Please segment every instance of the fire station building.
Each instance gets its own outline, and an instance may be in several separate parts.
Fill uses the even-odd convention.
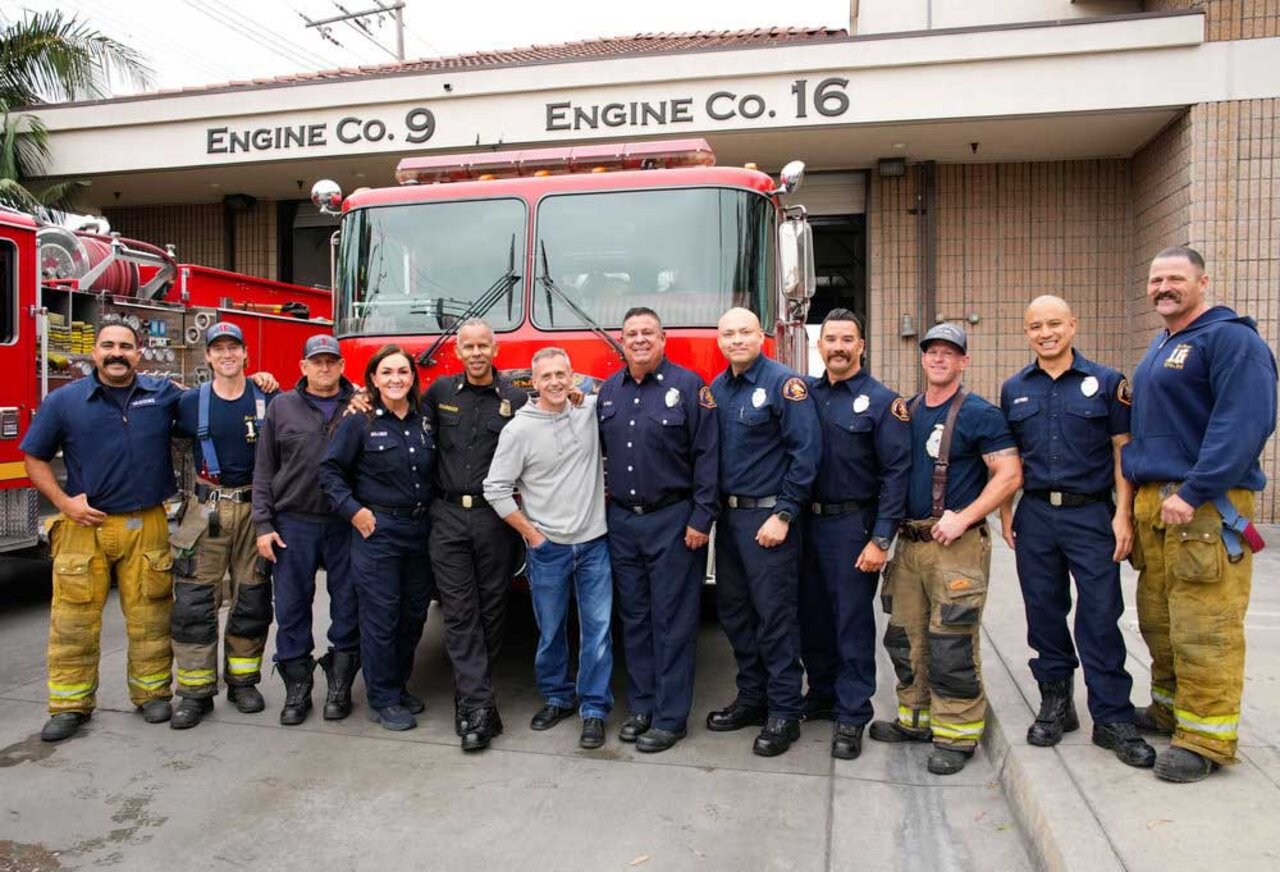
[[[331,219],[307,200],[313,181],[331,177],[345,189],[394,185],[394,165],[407,155],[663,138],[705,137],[721,165],[755,164],[773,174],[791,159],[805,160],[809,176],[791,201],[805,205],[815,229],[820,282],[810,320],[841,304],[866,316],[872,371],[905,394],[919,386],[918,336],[940,318],[964,323],[971,335],[970,387],[995,399],[1001,381],[1030,359],[1020,324],[1026,302],[1044,292],[1069,299],[1081,320],[1077,344],[1085,354],[1130,373],[1159,325],[1143,293],[1147,263],[1162,246],[1190,243],[1207,257],[1213,299],[1254,317],[1273,348],[1280,335],[1280,6],[1274,0],[851,0],[849,28],[647,34],[216,85],[107,101],[40,107],[51,136],[52,176],[88,180],[85,203],[127,236],[177,245],[179,259],[302,284],[328,285]],[[1280,459],[1273,439],[1262,462],[1272,482],[1258,512],[1267,521],[1280,518]]]

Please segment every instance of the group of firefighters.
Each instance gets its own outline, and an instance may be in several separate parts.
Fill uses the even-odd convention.
[[[1077,320],[1062,298],[1041,296],[1027,306],[1024,328],[1035,360],[1005,381],[997,407],[962,386],[969,360],[965,330],[940,322],[920,342],[925,391],[907,401],[864,369],[865,338],[858,317],[844,308],[827,313],[816,341],[825,372],[807,379],[763,355],[764,331],[753,312],[731,308],[717,325],[726,368],[710,385],[666,357],[661,314],[643,306],[627,312],[620,333],[627,366],[583,397],[566,352],[549,346],[532,357],[533,400],[494,367],[499,347],[489,324],[469,320],[456,333],[462,372],[421,390],[416,362],[399,346],[384,346],[367,364],[362,392],[344,377],[340,345],[327,334],[307,340],[297,387],[279,394],[269,374],[246,378],[247,349],[238,327],[219,322],[206,335],[212,382],[190,391],[136,374],[140,337],[124,322],[101,325],[94,348],[95,374],[49,395],[22,444],[31,480],[60,511],[48,532],[53,554],[47,742],[69,738],[91,716],[97,690],[101,613],[114,577],[127,623],[129,696],[148,722],[193,728],[212,708],[218,685],[219,609],[230,591],[220,666],[229,701],[244,713],[265,708],[257,688],[274,601],[276,664],[287,690],[279,721],[296,725],[308,717],[317,661],[327,677],[324,719],[347,717],[356,673],[363,673],[370,718],[395,731],[412,728],[425,704],[407,688],[432,593],[439,597],[455,686],[455,727],[464,751],[484,749],[503,729],[492,686],[510,580],[524,559],[539,636],[533,671],[544,703],[529,726],[542,731],[578,713],[582,748],[600,748],[613,702],[611,623],[616,612],[626,664],[628,714],[617,735],[644,753],[668,750],[688,733],[700,598],[714,524],[717,611],[737,664],[735,697],[705,718],[712,732],[759,727],[754,753],[780,755],[799,737],[801,721],[833,720],[832,756],[856,759],[866,728],[877,742],[932,742],[928,771],[944,775],[962,771],[984,732],[986,708],[978,644],[993,549],[986,517],[998,511],[1003,537],[1015,553],[1042,704],[1027,741],[1049,747],[1080,726],[1073,699],[1074,672],[1082,663],[1095,744],[1171,782],[1197,781],[1236,757],[1252,555],[1262,544],[1248,519],[1265,481],[1258,458],[1276,423],[1276,361],[1252,320],[1208,303],[1205,261],[1191,248],[1161,251],[1150,264],[1147,298],[1165,324],[1129,381],[1074,348]],[[1135,710],[1119,621],[1124,607],[1118,565],[1128,557],[1138,571],[1138,621],[1152,658],[1151,703]],[[198,481],[171,536],[163,504],[175,488],[169,441],[174,432],[191,438]],[[896,716],[874,722],[876,591],[889,620],[883,639],[897,678]],[[329,650],[315,661],[311,608],[318,569],[325,568],[330,601]],[[580,637],[577,677],[571,679],[566,628],[571,596],[576,599]],[[1139,731],[1173,736],[1159,756]],[[65,491],[49,465],[60,450],[66,465]],[[178,705],[171,707],[171,661],[176,660]],[[1067,626],[1075,578],[1075,634]]]

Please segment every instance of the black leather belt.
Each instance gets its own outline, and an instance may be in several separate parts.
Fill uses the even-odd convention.
[[[689,500],[691,496],[691,491],[681,491],[669,495],[651,503],[630,502],[611,495],[611,501],[616,505],[638,515],[649,514],[664,508]]]
[[[488,502],[483,495],[441,493],[440,498],[449,503],[460,506],[467,509],[490,506]]]
[[[413,506],[401,506],[397,507],[369,504],[365,507],[376,513],[388,515],[392,517],[417,520],[427,517],[428,507],[423,505]]]
[[[809,507],[811,514],[818,516],[835,516],[863,510],[870,505],[870,501],[863,501],[850,500],[832,503],[821,503],[817,502],[811,503]]]
[[[1024,496],[1046,502],[1055,507],[1077,507],[1102,502],[1109,502],[1113,496],[1110,491],[1091,494],[1081,494],[1063,491],[1045,490],[1024,490]]]
[[[252,485],[247,485],[236,488],[224,488],[198,483],[195,489],[196,496],[200,502],[215,501],[228,501],[238,503],[252,503]]]
[[[775,495],[760,497],[754,497],[734,495],[728,495],[723,498],[724,505],[731,509],[774,508],[777,504],[779,498]]]

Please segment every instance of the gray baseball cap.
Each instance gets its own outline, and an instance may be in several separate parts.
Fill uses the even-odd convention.
[[[967,354],[967,336],[963,327],[949,323],[938,323],[928,330],[920,342],[920,347],[922,351],[926,350],[931,342],[942,340],[959,348],[962,353]]]
[[[328,354],[338,357],[343,357],[337,340],[332,335],[324,334],[319,334],[309,337],[306,341],[304,348],[304,358],[309,359],[321,354]]]

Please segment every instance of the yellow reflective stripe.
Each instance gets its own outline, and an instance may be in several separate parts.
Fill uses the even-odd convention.
[[[977,739],[981,737],[985,727],[985,721],[952,724],[934,723],[932,729],[935,737],[941,738],[964,739],[970,738]]]
[[[148,675],[132,677],[129,678],[129,683],[144,688],[152,689],[166,685],[170,679],[170,672],[161,672]]]
[[[903,726],[912,729],[920,729],[927,728],[930,724],[930,710],[915,710],[909,707],[899,705],[898,710],[898,721]]]
[[[92,682],[69,684],[62,684],[49,681],[48,686],[50,696],[62,699],[76,699],[86,697],[93,693],[96,688],[96,683]]]
[[[234,675],[241,675],[250,674],[260,671],[261,665],[261,657],[255,657],[247,658],[227,657],[227,671]]]
[[[1174,704],[1174,698],[1173,691],[1157,686],[1153,685],[1151,689],[1151,694],[1153,701],[1172,708]]]
[[[180,668],[177,671],[178,681],[183,684],[192,685],[197,685],[211,683],[216,680],[216,671],[212,669],[200,669],[192,670]]]
[[[1175,709],[1174,714],[1179,726],[1189,731],[1199,733],[1214,738],[1226,740],[1236,740],[1239,722],[1239,713],[1217,716],[1199,716],[1183,709]]]

